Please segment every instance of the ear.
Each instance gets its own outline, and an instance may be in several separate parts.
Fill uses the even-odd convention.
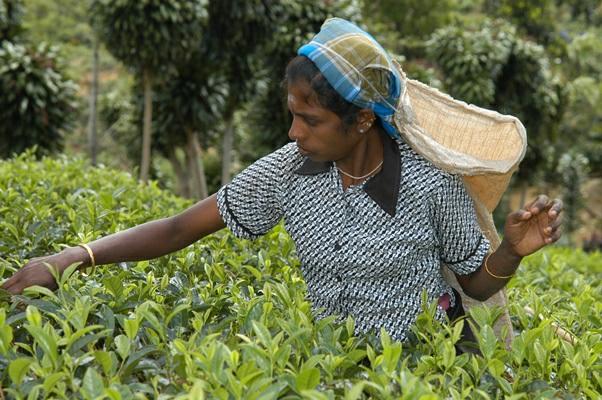
[[[356,126],[358,131],[363,134],[369,130],[372,126],[376,118],[376,117],[373,111],[369,109],[363,109],[358,112],[356,122]]]

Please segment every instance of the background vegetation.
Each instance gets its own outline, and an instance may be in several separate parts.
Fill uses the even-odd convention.
[[[602,196],[602,130],[601,126],[602,94],[602,7],[600,1],[550,0],[456,0],[434,1],[394,0],[293,0],[247,1],[227,0],[153,1],[65,0],[1,0],[0,25],[3,59],[0,74],[2,97],[3,141],[1,156],[5,158],[37,143],[37,154],[64,151],[68,154],[86,154],[94,164],[99,163],[153,178],[163,187],[189,198],[203,198],[228,181],[232,175],[256,159],[287,142],[286,134],[290,121],[280,85],[285,65],[299,45],[318,30],[325,17],[334,16],[349,18],[368,29],[398,57],[410,77],[442,89],[457,98],[519,117],[528,129],[529,150],[496,217],[500,221],[508,208],[518,206],[511,193],[525,199],[529,188],[564,196],[571,221],[566,241],[579,243],[602,229],[602,210],[583,201],[583,195]],[[51,73],[50,83],[36,83],[37,77]],[[15,82],[30,83],[15,91]]]
[[[496,214],[498,226],[506,211],[517,206],[534,191],[563,196],[566,208],[564,244],[599,249],[602,243],[602,8],[601,0],[185,0],[0,0],[0,165],[0,277],[7,277],[29,258],[60,250],[62,245],[84,242],[147,220],[172,214],[213,192],[249,163],[286,143],[290,120],[280,82],[287,62],[329,15],[351,19],[373,33],[401,62],[408,75],[474,104],[519,116],[528,130],[529,150]],[[0,388],[7,397],[153,398],[197,398],[205,392],[216,398],[256,397],[359,398],[599,398],[601,389],[601,253],[586,254],[572,247],[551,250],[527,259],[509,290],[516,345],[510,350],[502,348],[489,332],[496,310],[475,310],[473,316],[483,357],[456,354],[453,345],[460,329],[432,322],[428,303],[418,324],[421,334],[405,345],[374,336],[353,337],[352,322],[313,321],[291,241],[280,226],[257,242],[238,241],[226,233],[212,236],[187,249],[155,261],[106,267],[92,276],[76,273],[54,294],[37,288],[13,300],[0,296]],[[137,184],[147,167],[150,184]],[[563,340],[556,331],[559,326],[567,332]]]
[[[510,305],[515,337],[512,350],[496,339],[491,326],[499,311],[494,309],[472,309],[472,319],[482,355],[458,354],[454,348],[465,320],[450,327],[434,320],[435,304],[425,304],[411,340],[404,343],[391,341],[386,334],[353,336],[353,319],[337,323],[334,317],[314,321],[292,241],[280,225],[257,241],[240,241],[226,231],[206,238],[188,248],[157,260],[100,267],[93,273],[66,271],[56,293],[36,286],[13,298],[0,294],[0,384],[7,398],[121,399],[170,398],[261,399],[288,398],[325,399],[380,399],[599,398],[602,393],[602,254],[554,248],[528,258],[509,287]],[[168,216],[191,203],[158,188],[156,184],[144,185],[126,173],[88,166],[86,161],[57,157],[36,161],[30,152],[0,166],[0,201],[0,220],[0,255],[0,277],[11,275],[25,258],[60,250],[61,243],[77,243],[154,218]]]

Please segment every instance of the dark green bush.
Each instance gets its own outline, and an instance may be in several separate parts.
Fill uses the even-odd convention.
[[[71,126],[76,117],[75,110],[75,84],[62,75],[56,50],[43,42],[34,49],[6,41],[0,44],[0,158],[6,158],[19,153],[32,146],[36,146],[38,155],[51,153],[63,148],[63,132]]]

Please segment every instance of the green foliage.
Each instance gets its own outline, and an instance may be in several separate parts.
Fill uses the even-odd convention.
[[[564,142],[568,146],[574,147],[576,151],[582,152],[587,158],[591,168],[591,172],[597,176],[602,175],[602,79],[588,76],[581,76],[572,81],[568,84],[569,104],[566,117],[563,121],[562,127]]]
[[[589,171],[588,159],[584,155],[575,151],[571,151],[561,155],[557,168],[557,172],[560,176],[560,180],[563,190],[562,196],[565,208],[565,226],[564,230],[568,233],[575,231],[581,224],[579,217],[579,211],[584,207],[584,199],[581,192],[581,188],[585,182]]]
[[[93,0],[91,7],[92,23],[101,40],[115,57],[127,65],[139,71],[152,71],[156,73],[164,66],[186,59],[190,51],[199,45],[201,34],[200,26],[206,15],[205,0],[150,0],[146,1],[100,0]]]
[[[88,22],[89,20],[88,13],[89,1],[73,0],[56,0],[52,1],[38,0],[24,0],[26,10],[23,20],[24,27],[27,32],[27,38],[33,42],[48,41],[59,42],[65,45],[75,46],[80,45],[88,47],[92,45],[92,30]]]
[[[599,34],[601,32],[594,30],[590,30],[581,35],[575,37],[568,47],[568,55],[571,69],[568,71],[572,76],[587,75],[602,76],[602,66],[600,62],[602,58],[602,39]]]
[[[228,99],[225,112],[228,119],[239,105],[247,101],[253,93],[254,82],[250,77],[256,75],[259,51],[268,39],[272,37],[277,29],[272,12],[266,3],[260,0],[210,0],[208,7],[208,22],[204,38],[202,51],[204,59],[215,63],[214,75],[223,75],[228,86]]]
[[[566,71],[568,100],[567,109],[561,125],[561,129],[564,147],[573,147],[576,151],[586,155],[590,165],[592,174],[598,176],[602,175],[602,66],[599,61],[602,57],[602,39],[599,34],[599,30],[591,29],[573,39],[568,48],[568,59]]]
[[[291,238],[279,226],[255,242],[238,240],[226,232],[217,233],[183,250],[156,260],[99,267],[93,276],[70,269],[60,278],[58,292],[33,287],[20,297],[0,297],[0,382],[9,398],[153,398],[305,398],[326,399],[405,398],[410,399],[463,398],[599,398],[602,389],[600,375],[602,295],[602,255],[555,248],[527,259],[510,287],[511,309],[518,337],[510,351],[492,336],[491,324],[500,313],[495,309],[474,309],[471,320],[450,325],[437,322],[435,304],[425,304],[414,331],[414,339],[406,343],[393,342],[387,334],[355,336],[353,319],[337,322],[334,317],[318,321],[313,318]],[[28,155],[0,164],[0,277],[7,277],[27,258],[58,250],[61,245],[85,241],[150,219],[168,216],[191,204],[158,190],[155,185],[140,186],[131,176],[102,168],[90,168],[82,160],[48,159],[36,162]],[[474,325],[482,355],[457,354],[455,348],[464,322]],[[559,339],[554,332],[556,322],[578,338],[572,344]],[[529,317],[523,306],[531,307],[537,317]]]
[[[156,126],[155,130],[157,141],[155,148],[160,149],[161,153],[167,156],[174,148],[186,146],[186,132],[193,132],[202,138],[203,143],[207,143],[216,132],[215,127],[220,121],[220,117],[223,113],[227,87],[219,68],[207,61],[206,56],[197,50],[186,64],[178,66],[176,73],[172,74],[156,87],[156,93],[154,98],[156,107]],[[142,99],[138,98],[138,105],[142,107]]]
[[[16,36],[22,31],[22,26],[21,26],[23,11],[22,0],[0,0],[0,44],[4,41],[14,41]]]
[[[0,113],[0,157],[8,157],[15,153],[19,153],[32,146],[37,146],[37,154],[44,154],[62,149],[64,131],[70,128],[74,119],[76,86],[61,73],[61,66],[55,48],[43,43],[32,49],[6,41],[0,45]]]
[[[494,101],[496,92],[495,82],[509,58],[516,38],[511,28],[501,30],[491,25],[485,25],[479,30],[471,31],[458,27],[447,27],[436,31],[427,43],[430,58],[443,70],[445,88],[450,95],[464,101],[485,107],[491,106]]]
[[[545,150],[554,143],[565,107],[566,96],[557,77],[551,72],[545,51],[541,46],[518,37],[514,29],[505,23],[487,22],[474,31],[453,27],[444,28],[435,32],[428,43],[430,56],[443,71],[445,88],[452,96],[474,104],[518,117],[526,127],[529,140],[529,149],[518,173],[519,180],[532,182],[540,177],[532,172],[547,167]]]
[[[363,14],[367,17],[377,19],[384,22],[389,26],[389,30],[394,31],[403,40],[410,38],[420,38],[425,39],[437,29],[452,23],[452,13],[458,6],[458,0],[375,0],[364,2]]]
[[[151,162],[153,85],[159,80],[160,74],[172,72],[179,64],[188,61],[199,45],[206,14],[206,0],[150,0],[142,2],[138,1],[108,0],[93,0],[91,6],[92,23],[100,39],[114,56],[127,65],[134,68],[141,76],[145,98],[144,105],[144,119],[140,179],[147,181]]]
[[[486,1],[486,9],[496,16],[506,18],[525,32],[530,35],[540,40],[546,40],[555,29],[554,20],[556,13],[555,0],[492,0]]]

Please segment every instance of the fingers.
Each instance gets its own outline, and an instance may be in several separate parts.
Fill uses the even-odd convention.
[[[8,291],[9,293],[14,294],[20,294],[23,288],[19,289],[19,284],[20,278],[19,273],[16,273],[3,284],[1,288]]]
[[[563,219],[561,215],[560,217],[552,219],[550,221],[548,225],[543,231],[545,236],[549,237],[553,236],[560,228],[563,222]]]
[[[32,259],[24,266],[18,270],[9,278],[4,282],[0,288],[7,290],[12,293],[11,290],[14,290],[13,286],[18,283],[18,282],[21,278],[26,267],[30,265],[34,259]]]
[[[538,214],[540,212],[549,206],[550,201],[548,196],[544,194],[541,194],[537,196],[537,197],[534,201],[527,205],[524,209],[534,215]]]
[[[527,220],[532,217],[532,213],[523,209],[521,209],[516,211],[509,214],[508,213],[507,220],[511,223],[519,223]]]
[[[559,217],[552,220],[551,221],[545,231],[546,234],[550,234],[557,230],[561,225],[563,221],[562,217]]]
[[[551,203],[548,211],[548,215],[552,218],[554,218],[558,217],[563,210],[564,205],[563,204],[562,200],[558,199],[553,199]]]
[[[32,258],[29,262],[17,271],[8,279],[2,284],[1,288],[12,294],[21,294],[24,289],[35,284],[39,284],[51,288],[56,286],[54,279],[48,270],[48,268],[45,261],[49,259],[49,256]]]
[[[530,214],[523,213],[523,215],[538,215],[541,211],[546,210],[549,217],[553,219],[559,216],[563,210],[564,206],[562,200],[557,198],[551,200],[546,194],[540,194],[532,202],[527,204],[522,210]]]
[[[19,274],[20,270],[19,270],[4,282],[0,288],[7,290],[8,290],[17,282],[19,278]]]
[[[559,240],[562,234],[562,230],[563,229],[559,228],[555,230],[554,229],[553,233],[549,236],[545,238],[545,240],[546,244],[550,244],[555,242]]]

